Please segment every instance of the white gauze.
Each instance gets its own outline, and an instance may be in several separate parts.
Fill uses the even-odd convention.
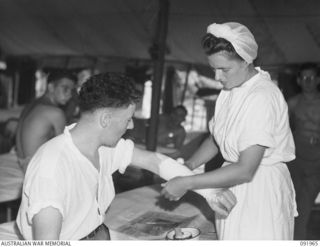
[[[207,33],[210,33],[215,36],[219,38],[223,38],[230,42],[233,46],[238,55],[244,59],[247,63],[251,64],[257,56],[258,46],[253,35],[247,27],[239,23],[233,22],[227,22],[229,23],[219,24],[213,23],[207,27]]]
[[[157,156],[161,161],[159,165],[159,176],[168,181],[169,180],[175,177],[180,176],[191,176],[197,174],[195,173],[185,166],[180,164],[176,161],[173,159],[160,154],[156,154]],[[204,189],[194,190],[194,191],[202,196],[206,199],[211,201],[212,200],[216,200],[216,195],[217,193],[222,191],[224,189],[216,188],[214,189],[212,188],[208,189]]]

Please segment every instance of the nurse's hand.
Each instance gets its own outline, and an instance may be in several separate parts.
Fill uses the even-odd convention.
[[[195,169],[194,168],[194,164],[187,160],[187,162],[186,160],[183,164],[191,170]]]
[[[170,180],[165,183],[161,184],[163,188],[161,192],[161,195],[171,201],[176,201],[180,199],[187,191],[188,190],[187,185],[186,177],[176,177]]]

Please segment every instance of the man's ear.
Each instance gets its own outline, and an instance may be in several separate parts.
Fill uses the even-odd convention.
[[[112,118],[112,113],[110,111],[104,110],[101,112],[100,119],[100,124],[102,128],[106,128],[106,127],[110,126]]]

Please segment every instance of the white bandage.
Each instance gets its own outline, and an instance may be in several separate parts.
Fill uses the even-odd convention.
[[[180,164],[176,161],[170,158],[165,157],[161,155],[157,154],[158,158],[162,160],[162,161],[159,165],[159,174],[163,179],[168,180],[178,176],[190,176],[195,175],[195,173],[185,166]],[[202,196],[207,199],[211,199],[216,196],[215,195],[216,193],[221,192],[222,189],[218,188],[218,189],[209,188],[211,189],[206,189],[194,190],[194,191]]]
[[[227,216],[229,212],[236,203],[236,199],[232,193],[232,192],[227,189],[221,188],[211,188],[209,189],[204,189],[194,190],[194,192],[198,193],[207,200],[212,209],[221,215],[225,217]],[[157,154],[157,156],[161,161],[159,165],[159,174],[163,179],[168,180],[178,176],[191,176],[196,174],[185,166],[180,164],[176,161],[163,155]]]
[[[195,174],[189,169],[185,166],[178,163],[178,162],[171,158],[158,154],[157,153],[157,157],[161,160],[162,160],[160,164],[159,165],[159,176],[166,180],[169,180],[175,177],[180,176],[190,176]]]
[[[237,202],[236,198],[232,192],[228,189],[222,188],[217,188],[215,189],[205,189],[197,190],[195,191],[205,198],[210,206],[214,211],[218,213],[220,219],[221,218],[226,218],[229,214],[232,209],[236,204]]]

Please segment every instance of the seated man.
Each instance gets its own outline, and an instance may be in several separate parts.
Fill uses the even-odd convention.
[[[80,239],[99,240],[106,240],[110,238],[109,233],[104,221],[106,212],[115,195],[114,186],[111,174],[118,170],[123,173],[129,164],[151,171],[167,180],[179,175],[183,176],[194,174],[188,168],[163,155],[136,148],[131,140],[121,138],[127,129],[133,129],[132,117],[134,113],[138,96],[134,86],[133,80],[119,73],[106,73],[90,77],[82,86],[79,95],[80,118],[78,122],[65,128],[64,133],[48,141],[39,148],[31,160],[25,177],[21,203],[16,223],[25,239],[49,239],[53,240],[62,239],[76,240]],[[211,189],[198,191],[208,200],[210,206],[218,212],[227,215],[235,203],[235,198],[229,190],[222,190],[218,197]]]
[[[71,97],[71,94],[75,84],[76,79],[73,75],[63,71],[60,71],[49,74],[48,79],[47,91],[43,96],[35,100],[30,104],[25,107],[20,116],[16,136],[16,150],[19,163],[25,172],[29,161],[32,156],[41,145],[50,139],[62,133],[63,130],[66,124],[66,118],[63,110],[58,107],[67,103]]]
[[[187,111],[185,107],[182,105],[177,105],[170,114],[166,115],[166,114],[161,115],[158,130],[158,144],[164,146],[171,146],[177,149],[179,149],[183,144],[186,136],[186,132],[182,124],[185,120],[187,115]]]

